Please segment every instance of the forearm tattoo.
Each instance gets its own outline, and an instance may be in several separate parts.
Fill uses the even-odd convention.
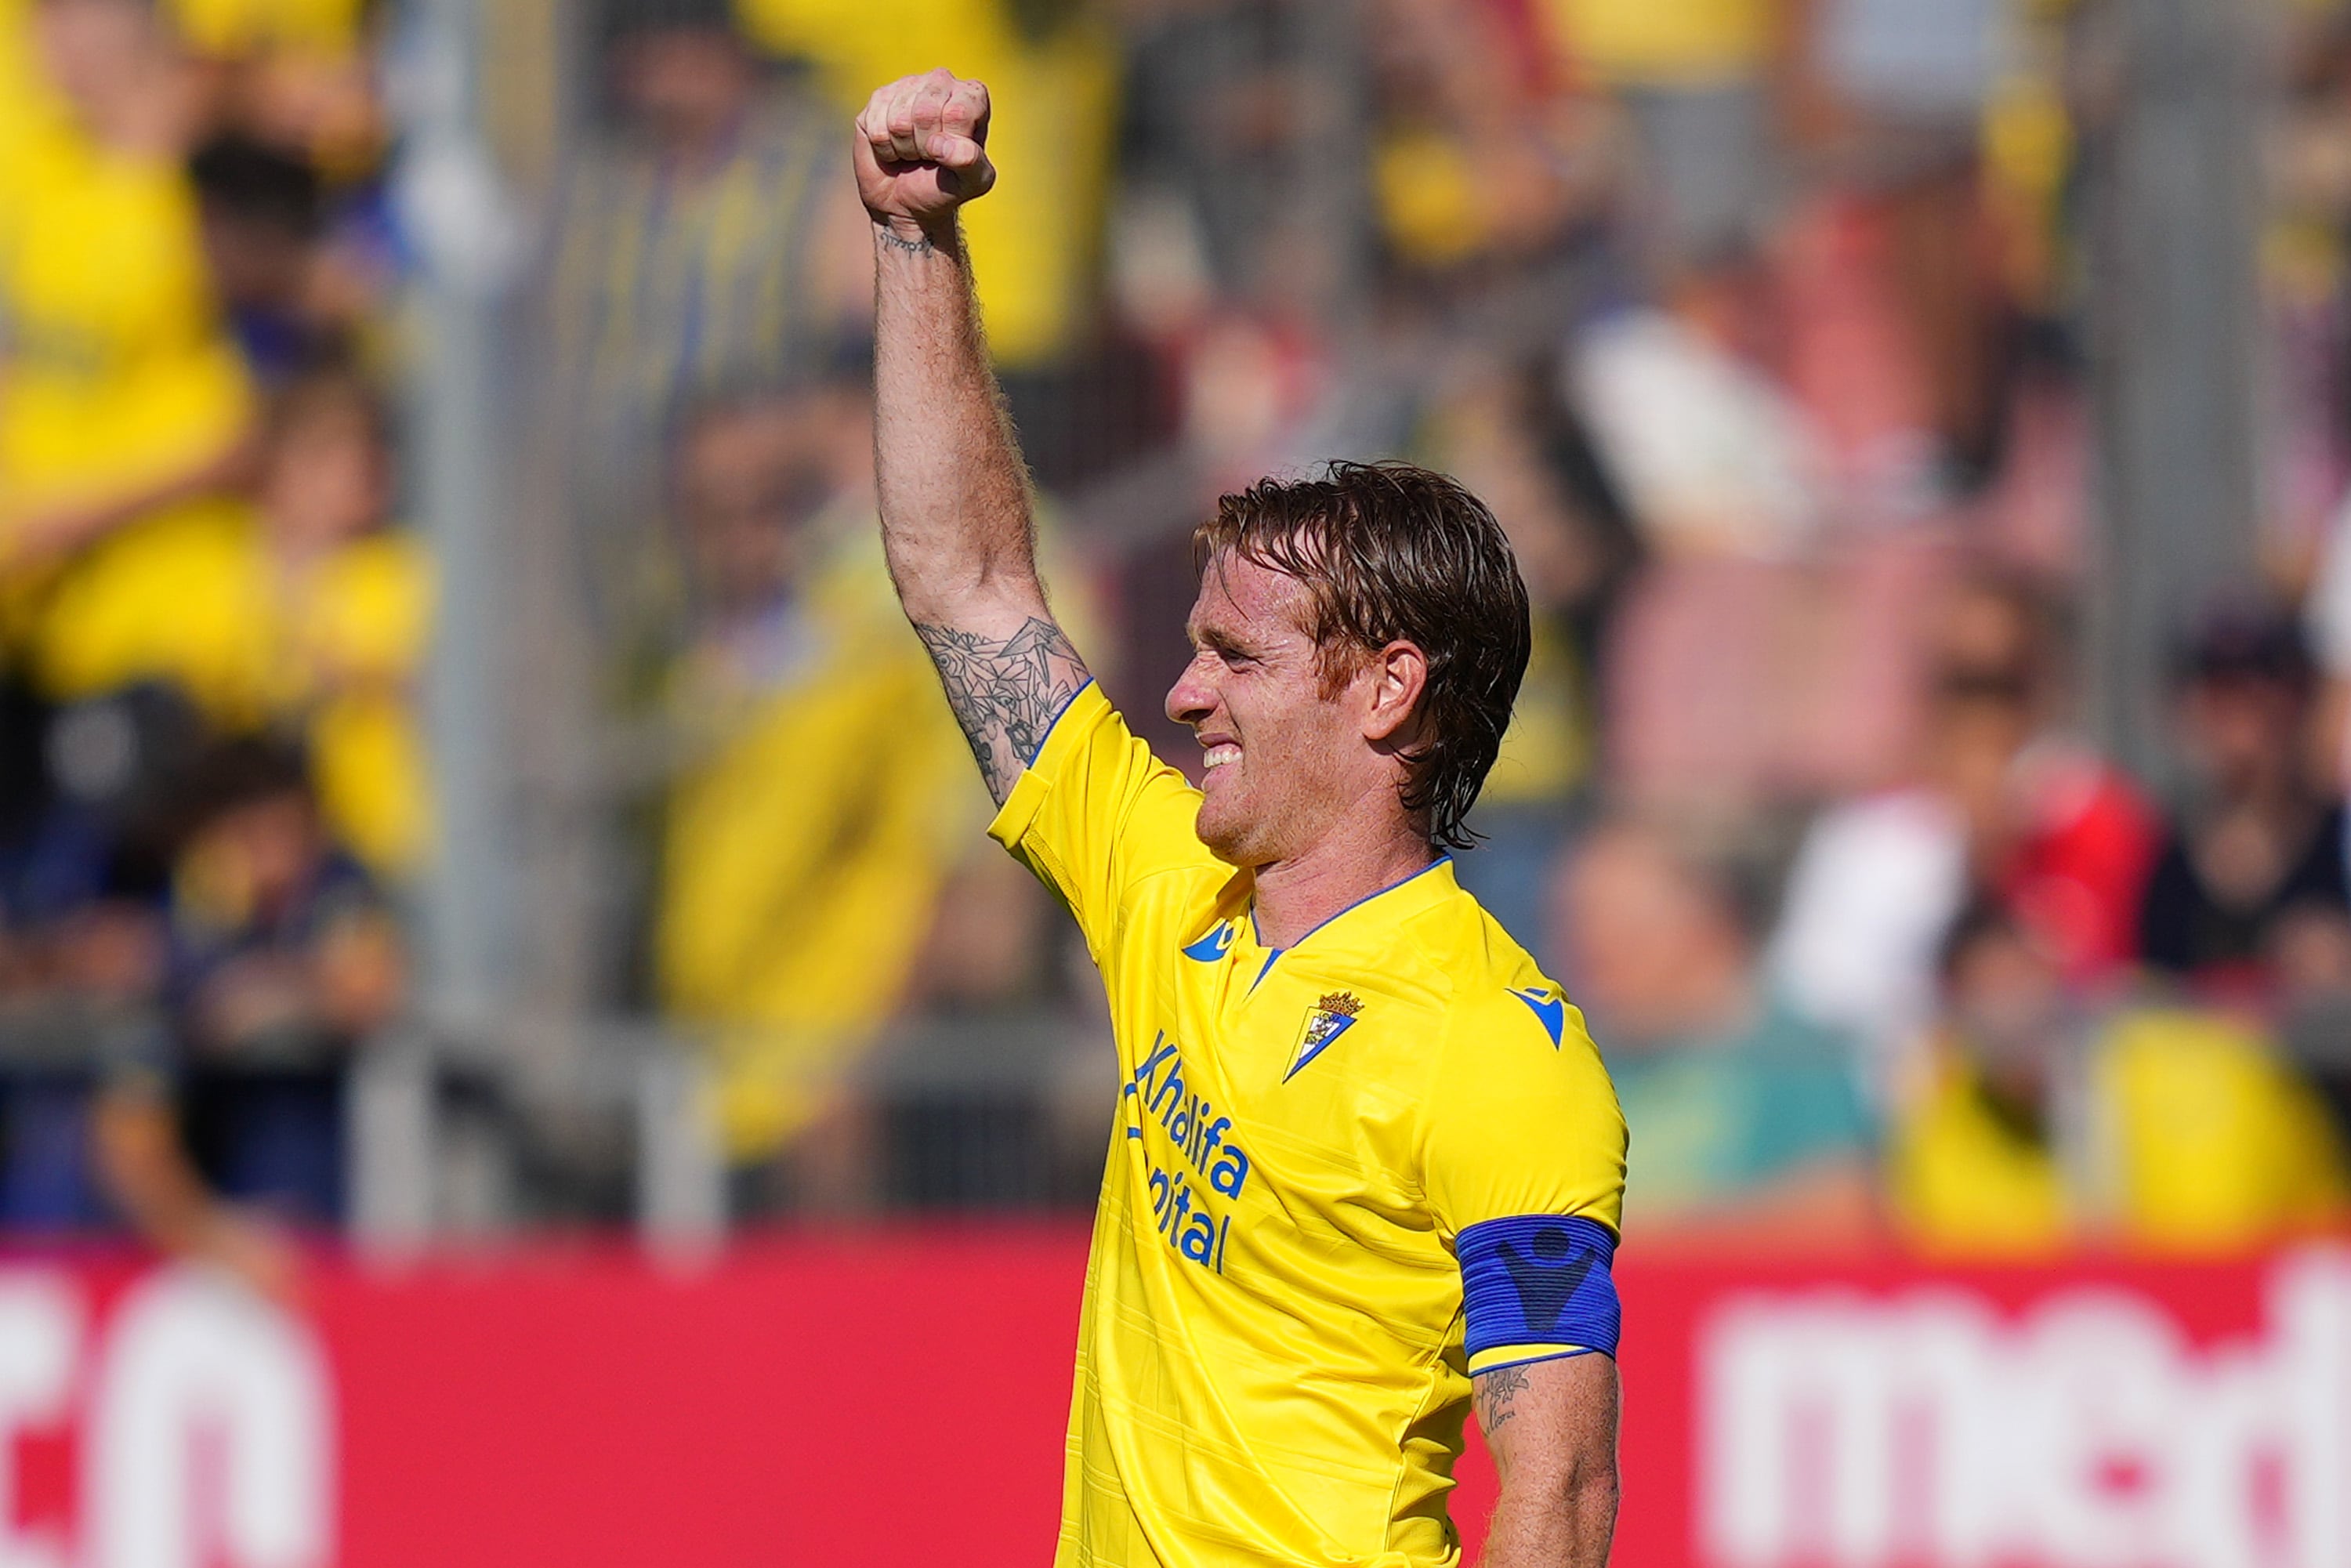
[[[926,256],[934,253],[936,248],[931,239],[925,236],[911,239],[904,237],[885,225],[877,225],[875,231],[882,244],[892,248],[913,255]]]
[[[932,655],[950,705],[967,738],[995,800],[1001,805],[1040,746],[1054,718],[1091,677],[1068,637],[1050,620],[1031,616],[1011,637],[998,641],[948,626],[917,623],[914,628]]]
[[[1507,1366],[1477,1375],[1473,1380],[1473,1398],[1480,1428],[1490,1439],[1499,1427],[1515,1417],[1514,1399],[1528,1386],[1529,1379],[1524,1367]]]

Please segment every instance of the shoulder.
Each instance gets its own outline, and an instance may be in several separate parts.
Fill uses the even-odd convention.
[[[1424,967],[1442,1013],[1437,1031],[1441,1081],[1491,1082],[1503,1092],[1538,1081],[1604,1077],[1582,1015],[1562,987],[1466,892],[1423,911],[1408,926],[1410,960]]]
[[[1463,921],[1446,947],[1452,972],[1423,1107],[1420,1176],[1441,1225],[1458,1228],[1489,1218],[1541,1214],[1586,1216],[1614,1230],[1620,1207],[1627,1133],[1614,1090],[1578,1010],[1563,990],[1480,912],[1480,930]]]
[[[1442,1010],[1446,1040],[1514,1040],[1554,1050],[1583,1030],[1580,1015],[1566,1000],[1562,988],[1544,974],[1537,962],[1469,893],[1457,887],[1403,922],[1394,961],[1400,969],[1416,970]]]

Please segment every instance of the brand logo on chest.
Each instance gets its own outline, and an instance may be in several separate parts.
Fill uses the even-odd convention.
[[[1294,1076],[1355,1023],[1363,1009],[1363,1001],[1351,992],[1340,991],[1324,995],[1307,1016],[1293,1049],[1284,1082]]]
[[[1212,965],[1220,962],[1233,946],[1238,935],[1238,928],[1235,922],[1228,920],[1219,923],[1196,941],[1180,948],[1183,956],[1196,962]]]

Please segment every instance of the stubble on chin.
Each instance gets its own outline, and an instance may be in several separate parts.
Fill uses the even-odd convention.
[[[1196,835],[1216,858],[1242,870],[1258,863],[1263,857],[1252,855],[1255,825],[1219,810],[1215,802],[1204,800],[1196,819]]]

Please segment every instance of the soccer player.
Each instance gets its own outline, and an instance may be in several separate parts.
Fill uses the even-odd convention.
[[[1399,465],[1334,465],[1323,478],[1260,484],[1225,498],[1196,535],[1203,580],[1188,629],[1195,653],[1166,701],[1204,747],[1198,790],[1131,735],[1051,615],[1034,565],[1029,492],[987,368],[956,209],[991,186],[986,89],[939,70],[880,89],[857,122],[855,172],[876,232],[879,474],[884,541],[899,591],[1000,808],[990,832],[1067,901],[1106,980],[1123,1084],[1091,1251],[1068,1440],[1058,1568],[1205,1568],[1212,1563],[1451,1568],[1461,1551],[1445,1504],[1472,1397],[1502,1481],[1484,1562],[1491,1568],[1594,1568],[1605,1560],[1615,1510],[1616,1300],[1609,1273],[1622,1197],[1625,1130],[1608,1081],[1575,1009],[1457,883],[1447,857],[1495,755],[1528,654],[1528,601],[1503,536],[1485,507],[1444,476]]]

